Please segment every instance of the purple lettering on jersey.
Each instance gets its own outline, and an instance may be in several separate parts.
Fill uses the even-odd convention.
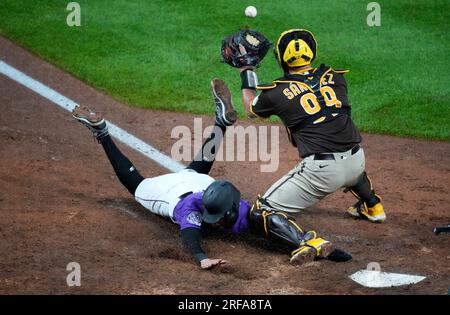
[[[174,209],[173,215],[176,222],[180,225],[180,229],[182,230],[186,228],[192,228],[201,229],[201,223],[193,222],[191,213],[196,212],[202,214],[204,210],[202,204],[202,200],[203,192],[199,192],[197,193],[193,193],[180,200]]]
[[[188,228],[192,228],[201,229],[201,223],[202,223],[199,219],[201,214],[203,214],[204,209],[202,201],[203,192],[199,192],[197,193],[193,193],[180,200],[174,209],[173,215],[175,220],[177,224],[179,224],[181,230]],[[231,228],[231,232],[235,234],[243,233],[248,231],[250,225],[248,215],[249,210],[250,206],[246,200],[242,199],[241,198],[238,218],[235,224]]]

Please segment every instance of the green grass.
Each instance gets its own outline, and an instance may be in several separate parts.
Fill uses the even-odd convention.
[[[260,30],[274,41],[283,30],[300,27],[313,30],[319,43],[319,54],[316,62],[351,69],[347,77],[354,119],[362,131],[445,140],[450,140],[450,53],[450,4],[448,0],[380,1],[382,27],[368,27],[366,23],[368,1],[346,1],[324,0],[318,1],[220,0],[210,1],[186,0],[118,1],[96,0],[81,0],[81,27],[67,27],[66,22],[68,1],[12,0],[0,0],[0,33],[4,35],[115,98],[136,106],[194,113],[212,113],[209,81],[214,77],[221,77],[230,84],[236,103],[240,105],[239,77],[236,70],[220,63],[220,49],[221,39],[245,26]],[[282,74],[270,52],[258,72],[261,82],[268,81]],[[258,18],[246,19],[242,13],[247,5],[255,5],[258,9]],[[244,111],[239,107],[241,118]]]

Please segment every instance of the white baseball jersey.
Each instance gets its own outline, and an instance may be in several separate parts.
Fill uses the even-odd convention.
[[[189,169],[185,169],[176,173],[172,173],[143,180],[138,186],[135,192],[135,197],[136,201],[149,210],[154,213],[164,217],[167,217],[173,220],[173,212],[175,207],[180,200],[180,196],[189,192],[193,192],[194,193],[203,191],[215,180],[211,177],[204,174],[200,174],[193,170]]]

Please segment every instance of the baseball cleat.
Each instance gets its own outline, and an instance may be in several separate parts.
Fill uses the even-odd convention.
[[[321,258],[327,258],[335,249],[334,245],[330,242],[326,240],[319,237],[313,239],[306,242],[306,246],[308,246],[314,249],[316,253],[316,257]]]
[[[216,106],[216,123],[224,127],[233,125],[237,119],[237,113],[233,105],[231,97],[231,93],[229,89],[224,81],[219,79],[213,79],[211,82],[213,98]]]
[[[96,139],[99,140],[103,138],[108,135],[108,130],[105,119],[99,114],[94,112],[85,106],[76,106],[72,112],[72,116],[77,120],[87,127],[93,134]]]
[[[290,262],[291,265],[302,265],[309,262],[312,262],[316,256],[316,251],[314,248],[307,246],[303,246],[293,252]]]
[[[344,262],[348,261],[352,259],[352,256],[348,253],[340,249],[337,248],[329,254],[326,258],[331,261],[336,262]]]
[[[362,201],[358,200],[355,204],[347,208],[346,213],[351,216],[356,218],[360,218],[361,216],[359,210],[362,205]]]
[[[325,259],[326,258],[332,253],[335,251],[336,247],[331,242],[325,241],[325,243],[320,246],[318,255],[317,256],[317,257]]]
[[[347,214],[351,215],[351,216],[360,218],[367,219],[372,222],[378,222],[380,223],[386,221],[386,215],[383,206],[381,202],[379,202],[372,207],[367,207],[367,205],[361,201],[358,201],[357,203],[350,207],[346,210]]]
[[[313,261],[316,258],[327,258],[330,254],[334,252],[336,248],[332,243],[321,238],[315,238],[308,241],[303,245],[299,248],[292,252],[292,256],[289,262],[294,265],[301,265],[305,263]]]

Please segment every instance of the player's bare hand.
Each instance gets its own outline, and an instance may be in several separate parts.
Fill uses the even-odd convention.
[[[208,258],[201,260],[200,264],[202,269],[210,269],[214,267],[214,266],[223,265],[227,263],[227,261],[222,259],[211,259]]]

